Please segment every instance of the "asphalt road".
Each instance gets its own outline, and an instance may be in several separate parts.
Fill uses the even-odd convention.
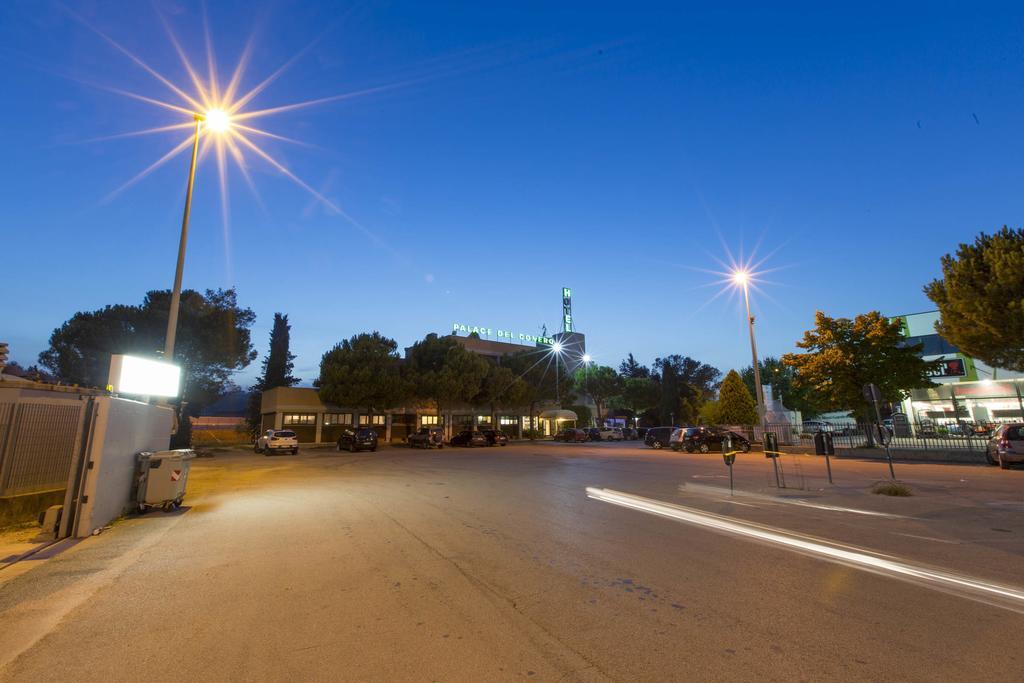
[[[128,519],[23,573],[0,574],[0,674],[3,680],[380,680],[868,680],[1021,680],[1024,676],[1024,473],[973,466],[897,464],[897,475],[915,491],[910,498],[881,497],[865,491],[887,474],[883,463],[834,460],[835,486],[826,484],[822,460],[796,457],[781,460],[788,489],[777,490],[769,461],[758,455],[741,456],[735,468],[736,496],[728,496],[728,473],[719,456],[674,454],[626,444],[537,444],[501,448],[418,451],[399,448],[355,455],[324,450],[267,458],[239,451],[195,463],[186,510]]]

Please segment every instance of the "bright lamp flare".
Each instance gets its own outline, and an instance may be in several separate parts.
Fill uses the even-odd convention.
[[[230,118],[229,114],[221,109],[212,109],[207,111],[204,118],[207,129],[213,132],[218,133],[228,130],[231,124]]]
[[[744,270],[737,270],[732,273],[732,279],[735,284],[740,286],[744,286],[748,283],[750,279],[750,275],[748,271]]]
[[[583,362],[586,363],[590,363],[592,359],[592,357],[588,354],[584,354],[582,357]]]
[[[563,346],[561,342],[555,341],[551,346],[552,351],[557,354],[561,353],[563,349]]]

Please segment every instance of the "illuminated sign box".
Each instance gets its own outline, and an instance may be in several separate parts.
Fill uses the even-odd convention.
[[[111,362],[108,382],[112,391],[118,393],[146,396],[175,397],[179,395],[180,390],[181,370],[180,366],[165,362],[129,355],[116,354],[111,356]]]

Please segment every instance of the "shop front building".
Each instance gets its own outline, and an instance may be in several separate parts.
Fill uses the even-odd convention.
[[[922,345],[920,353],[924,360],[940,362],[931,378],[936,386],[912,390],[910,396],[902,402],[902,412],[920,429],[959,432],[967,425],[987,425],[1024,419],[1024,374],[990,366],[964,353],[936,332],[935,325],[939,320],[938,311],[897,316],[908,344]]]

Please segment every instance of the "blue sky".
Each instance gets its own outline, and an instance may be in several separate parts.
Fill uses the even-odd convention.
[[[938,274],[939,258],[981,230],[1021,224],[1024,138],[1021,134],[1024,12],[1019,5],[873,3],[792,5],[574,2],[459,3],[210,2],[208,12],[220,79],[227,81],[249,35],[258,36],[241,88],[251,87],[315,41],[295,63],[251,103],[257,109],[389,85],[378,92],[261,118],[260,127],[310,143],[310,148],[264,138],[259,145],[362,225],[361,230],[250,154],[258,202],[236,170],[229,169],[230,224],[224,231],[216,166],[210,156],[198,170],[185,279],[187,288],[238,287],[240,301],[259,315],[253,334],[262,355],[274,311],[290,314],[297,374],[312,381],[322,353],[341,338],[375,328],[406,345],[455,321],[534,332],[558,329],[561,286],[572,286],[577,325],[598,362],[615,365],[630,351],[645,364],[660,354],[685,353],[725,369],[749,364],[749,348],[737,297],[715,299],[717,259],[768,255],[763,291],[753,293],[761,354],[789,352],[818,309],[845,317],[877,308],[888,315],[930,309],[920,287]],[[17,362],[32,364],[52,330],[77,311],[140,301],[145,291],[171,286],[188,160],[180,156],[109,200],[106,196],[186,136],[180,132],[88,143],[88,139],[183,121],[180,115],[104,90],[105,85],[173,102],[175,95],[89,28],[99,29],[177,84],[189,82],[156,12],[164,15],[194,62],[205,65],[200,3],[91,2],[60,5],[24,0],[0,8],[4,213],[4,335]],[[259,363],[237,379],[247,385]]]

